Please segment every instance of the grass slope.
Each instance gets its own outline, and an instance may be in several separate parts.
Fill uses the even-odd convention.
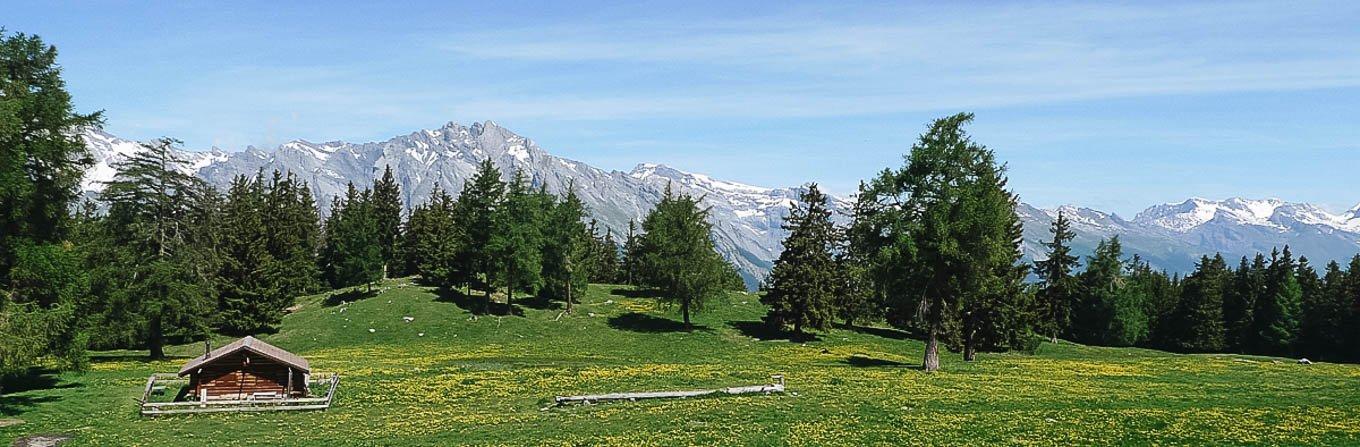
[[[150,363],[137,353],[100,353],[88,372],[37,377],[0,399],[0,418],[20,418],[25,424],[0,428],[0,441],[36,433],[71,433],[74,445],[412,445],[477,444],[526,445],[612,445],[1153,444],[1360,444],[1360,367],[1334,364],[1297,365],[1286,360],[1223,355],[1183,356],[1145,350],[1045,345],[1035,355],[985,354],[969,365],[948,354],[941,373],[925,374],[916,369],[923,344],[888,330],[833,330],[812,341],[765,340],[756,323],[764,311],[754,295],[735,294],[698,314],[696,332],[681,332],[674,313],[623,287],[593,285],[574,315],[558,316],[561,310],[522,302],[515,317],[473,316],[480,299],[446,295],[396,279],[375,295],[344,304],[325,295],[304,297],[300,309],[285,318],[281,331],[264,339],[309,358],[315,370],[342,373],[336,406],[326,412],[140,418],[134,400],[149,373],[176,371],[185,359]],[[640,390],[690,389],[763,383],[771,373],[786,373],[791,394],[623,403],[544,409],[554,395]],[[200,352],[201,346],[189,345],[171,351],[186,357]]]

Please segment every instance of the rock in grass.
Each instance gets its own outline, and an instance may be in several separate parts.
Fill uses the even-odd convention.
[[[371,333],[375,333],[376,331],[375,329],[371,328],[370,328],[367,330]]]
[[[1309,359],[1305,358],[1302,358],[1298,360],[1298,364],[1307,365],[1312,364],[1312,363]]]

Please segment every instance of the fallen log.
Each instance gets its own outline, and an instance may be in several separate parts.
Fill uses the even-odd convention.
[[[633,401],[641,399],[674,398],[684,398],[714,395],[735,395],[760,393],[764,394],[781,393],[785,391],[784,379],[782,375],[771,375],[772,383],[768,384],[700,390],[670,391],[632,392],[611,393],[592,395],[564,396],[556,396],[555,401],[558,406],[577,403],[582,404],[622,400]]]

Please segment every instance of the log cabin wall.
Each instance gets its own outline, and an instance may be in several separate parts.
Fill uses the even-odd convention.
[[[245,399],[259,393],[275,393],[279,396],[300,396],[304,394],[305,376],[302,372],[264,356],[247,351],[239,351],[209,361],[201,366],[197,371],[192,372],[190,394],[190,399],[198,399],[206,391],[207,398],[211,400],[230,400]]]

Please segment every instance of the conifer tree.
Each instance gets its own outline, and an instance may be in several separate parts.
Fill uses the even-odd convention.
[[[711,224],[707,221],[709,209],[699,207],[699,200],[686,194],[675,194],[668,184],[660,200],[644,219],[641,225],[642,233],[638,240],[637,256],[641,283],[658,290],[663,302],[680,306],[685,327],[692,328],[691,313],[701,311],[707,301],[719,295],[723,290],[724,260],[715,251],[711,235]]]
[[[263,220],[269,251],[275,262],[265,270],[271,285],[270,307],[274,309],[284,310],[291,306],[295,297],[318,291],[320,287],[320,275],[316,261],[320,239],[320,220],[313,194],[308,186],[293,174],[284,175],[275,170],[266,191]]]
[[[108,184],[101,197],[111,205],[106,222],[111,226],[112,242],[126,254],[120,258],[127,263],[117,266],[117,274],[128,278],[118,287],[117,294],[136,298],[123,303],[135,308],[130,312],[140,319],[132,323],[144,327],[140,331],[152,358],[164,358],[163,348],[167,334],[202,335],[209,324],[209,315],[215,301],[210,272],[204,271],[203,254],[195,252],[207,248],[194,242],[205,238],[192,232],[208,230],[199,217],[211,212],[211,204],[216,200],[210,188],[180,170],[182,163],[171,150],[176,140],[161,138],[119,165],[115,179]]]
[[[543,292],[547,297],[564,300],[566,313],[571,313],[573,304],[586,289],[589,277],[596,265],[592,264],[592,251],[594,239],[583,221],[586,215],[585,205],[576,194],[574,185],[569,185],[565,197],[553,207],[545,222],[542,264],[542,273],[544,284]]]
[[[624,277],[623,282],[628,285],[638,285],[640,260],[639,258],[640,252],[639,237],[635,220],[630,219],[626,236],[622,251],[621,272]]]
[[[1331,360],[1344,360],[1344,355],[1346,336],[1346,318],[1350,312],[1350,304],[1346,299],[1345,289],[1346,275],[1337,262],[1328,262],[1318,286],[1313,292],[1304,294],[1301,306],[1299,352],[1306,356]],[[1303,270],[1299,277],[1316,276]],[[1300,269],[1304,269],[1307,265],[1301,262]]]
[[[1264,294],[1256,303],[1254,311],[1253,339],[1249,346],[1257,353],[1272,355],[1287,355],[1291,353],[1298,334],[1298,318],[1300,303],[1302,299],[1302,290],[1296,276],[1297,268],[1289,248],[1285,246],[1283,253],[1273,252],[1270,265],[1267,270],[1267,286]]]
[[[102,125],[101,113],[77,114],[56,60],[57,50],[36,36],[7,33],[0,28],[0,375],[31,366],[46,358],[61,366],[83,365],[84,340],[82,319],[88,276],[69,265],[82,257],[81,248],[69,242],[70,216],[79,193],[78,185],[92,159],[77,130]]]
[[[834,297],[837,275],[834,254],[836,235],[826,197],[813,182],[800,195],[800,202],[791,209],[782,226],[789,233],[783,242],[784,250],[776,260],[770,274],[768,291],[760,299],[769,308],[764,320],[778,330],[791,325],[795,334],[801,334],[804,328],[828,329],[834,317]]]
[[[591,253],[590,260],[592,264],[590,278],[591,282],[606,283],[613,283],[617,281],[619,276],[620,248],[613,236],[612,229],[606,228],[601,236],[595,228],[596,222],[592,219],[590,234],[598,236],[592,236]]]
[[[221,263],[216,275],[219,304],[219,323],[226,332],[234,334],[246,334],[260,330],[281,318],[282,309],[275,309],[270,300],[273,296],[266,272],[276,262],[269,249],[267,235],[269,231],[264,225],[265,195],[259,177],[251,179],[239,174],[233,181],[228,191],[222,217],[222,225],[216,230],[220,238]]]
[[[382,269],[383,263],[379,230],[372,206],[372,193],[369,189],[359,192],[351,182],[347,188],[345,197],[334,202],[331,213],[325,224],[325,242],[324,259],[327,278],[333,288],[337,288],[364,285],[371,291],[372,284],[382,279]]]
[[[383,276],[387,277],[396,270],[398,261],[397,256],[397,248],[400,235],[402,204],[399,186],[395,179],[390,164],[385,169],[382,177],[375,181],[372,188],[372,202],[371,206],[378,234],[378,242],[382,253],[383,265]]]
[[[1122,256],[1122,247],[1117,236],[1098,243],[1094,256],[1089,257],[1086,270],[1078,277],[1081,300],[1075,313],[1077,323],[1073,325],[1075,336],[1084,343],[1118,346],[1129,346],[1141,342],[1147,333],[1147,318],[1143,311],[1143,297],[1139,289],[1128,287]]]
[[[490,249],[492,239],[501,230],[497,219],[502,213],[501,208],[505,201],[506,184],[501,180],[501,172],[487,159],[482,161],[476,173],[464,186],[458,198],[460,219],[466,229],[465,239],[459,246],[461,251],[458,261],[459,267],[457,271],[468,272],[463,280],[470,290],[473,282],[479,281],[485,292],[484,312],[489,312],[490,308],[492,286],[496,274],[497,261],[494,253]]]
[[[542,247],[542,217],[551,205],[551,196],[544,191],[531,191],[522,170],[517,170],[507,186],[504,203],[494,218],[496,232],[492,234],[489,249],[493,256],[498,275],[494,283],[503,286],[506,292],[505,315],[511,315],[515,291],[535,291],[540,282]]]
[[[1237,269],[1233,274],[1232,284],[1224,294],[1225,348],[1237,352],[1244,352],[1248,350],[1248,344],[1253,337],[1252,333],[1254,325],[1254,309],[1257,302],[1265,292],[1267,279],[1266,274],[1266,258],[1259,252],[1249,264],[1245,255],[1241,260]]]
[[[1050,342],[1057,343],[1059,335],[1068,331],[1071,323],[1071,314],[1075,296],[1076,283],[1073,273],[1078,263],[1078,257],[1072,254],[1070,244],[1075,234],[1070,228],[1070,222],[1060,210],[1050,227],[1051,241],[1043,243],[1049,249],[1045,260],[1035,262],[1034,270],[1040,281],[1040,287],[1036,297],[1041,317],[1038,328],[1050,336]]]
[[[923,366],[928,372],[939,369],[939,343],[959,342],[961,311],[965,303],[979,309],[986,298],[1009,292],[1020,241],[1015,239],[1013,195],[1004,190],[1004,169],[996,161],[993,152],[972,141],[962,129],[973,117],[965,113],[936,120],[906,156],[907,165],[899,171],[886,170],[862,192],[875,207],[866,226],[886,242],[876,247],[882,269],[876,276],[893,310],[889,315],[890,324],[911,325],[909,316],[918,315],[927,337]]]
[[[1183,295],[1176,311],[1175,330],[1177,334],[1174,344],[1178,350],[1193,352],[1219,352],[1224,348],[1223,299],[1225,289],[1230,281],[1230,271],[1220,254],[1212,258],[1205,256],[1197,263],[1196,271],[1185,279]]]
[[[418,206],[411,211],[404,235],[403,251],[408,270],[420,274],[425,281],[443,287],[453,287],[461,283],[468,273],[459,269],[467,267],[459,264],[459,255],[462,248],[460,244],[465,240],[467,229],[456,221],[458,203],[444,191],[436,186],[428,202]]]

